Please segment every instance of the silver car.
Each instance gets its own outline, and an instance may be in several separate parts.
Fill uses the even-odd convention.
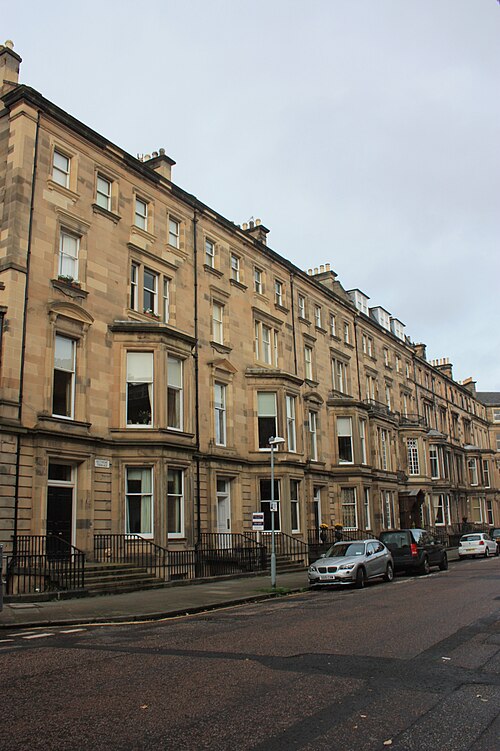
[[[354,584],[359,588],[363,588],[368,580],[379,577],[388,582],[392,581],[394,574],[394,567],[391,553],[380,541],[373,539],[364,539],[366,540],[337,542],[319,559],[309,566],[308,572],[309,586],[340,584]]]

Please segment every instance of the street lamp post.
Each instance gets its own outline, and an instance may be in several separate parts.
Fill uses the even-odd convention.
[[[272,588],[276,588],[276,556],[274,512],[275,514],[274,480],[274,453],[275,447],[285,442],[285,439],[281,437],[270,437],[269,442],[271,450],[271,499],[270,503],[271,523],[271,584]]]

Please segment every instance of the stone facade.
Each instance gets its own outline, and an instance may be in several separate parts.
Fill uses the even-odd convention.
[[[20,59],[8,44],[0,49],[3,109],[0,115],[0,285],[1,359],[0,402],[0,542],[10,547],[13,535],[42,535],[52,531],[91,555],[96,534],[138,533],[168,548],[191,548],[202,532],[250,532],[253,512],[263,509],[269,525],[270,475],[269,435],[280,435],[286,440],[276,456],[276,495],[279,499],[278,529],[305,541],[321,522],[377,533],[381,528],[423,524],[448,528],[467,521],[500,525],[499,467],[493,416],[475,394],[474,382],[456,383],[448,361],[427,362],[424,345],[412,344],[402,324],[381,308],[370,308],[361,290],[345,291],[328,264],[305,273],[267,246],[267,230],[259,221],[238,227],[171,181],[173,161],[161,151],[137,160],[17,80]]]

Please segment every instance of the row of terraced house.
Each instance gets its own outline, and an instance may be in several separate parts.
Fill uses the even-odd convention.
[[[9,552],[21,538],[55,535],[92,557],[98,535],[138,536],[168,550],[192,550],[204,534],[250,535],[254,511],[263,511],[266,531],[271,527],[270,436],[285,438],[275,458],[275,529],[306,544],[316,537],[320,524],[376,535],[382,528],[423,526],[450,531],[464,525],[500,525],[500,394],[477,394],[474,380],[455,382],[449,360],[427,361],[425,344],[413,344],[403,323],[381,306],[369,307],[369,297],[360,290],[345,290],[328,263],[304,272],[268,246],[268,229],[258,220],[238,226],[171,181],[174,162],[162,149],[137,159],[17,80],[21,59],[8,42],[0,50],[0,320],[1,342],[0,401],[0,541]]]

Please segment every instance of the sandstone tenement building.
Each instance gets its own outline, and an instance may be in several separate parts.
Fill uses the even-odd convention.
[[[21,59],[9,43],[0,48],[0,320],[1,342],[0,401],[0,541],[10,550],[14,536],[57,534],[92,556],[94,534],[138,534],[166,548],[190,550],[204,532],[244,533],[252,529],[252,513],[263,509],[269,529],[271,496],[269,436],[281,436],[286,440],[276,457],[276,529],[306,542],[321,522],[376,534],[382,528],[413,525],[449,528],[464,522],[500,526],[500,411],[478,397],[473,379],[456,383],[448,360],[427,361],[424,344],[412,344],[403,324],[382,307],[369,307],[369,299],[361,290],[345,290],[328,264],[305,272],[267,246],[268,229],[258,221],[238,226],[172,182],[173,160],[161,150],[137,159],[17,80]]]

